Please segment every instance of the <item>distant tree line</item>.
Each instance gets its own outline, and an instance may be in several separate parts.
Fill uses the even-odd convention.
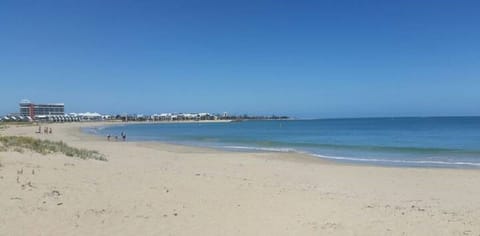
[[[199,119],[196,120],[234,120],[238,121],[245,120],[286,120],[291,118],[287,116],[282,116],[272,115],[268,116],[256,115],[246,115],[248,114],[240,115],[229,115],[213,114],[215,115],[210,115],[205,118]],[[125,121],[144,121],[153,120],[151,116],[142,116],[132,115],[128,114],[130,115],[118,115],[112,116],[112,119],[120,120]],[[175,120],[187,120],[184,118],[178,118],[176,119],[172,119]]]
[[[290,117],[286,116],[279,116],[275,115],[267,116],[253,116],[245,114],[243,115],[235,115],[219,116],[219,119],[226,120],[283,120],[290,119]]]

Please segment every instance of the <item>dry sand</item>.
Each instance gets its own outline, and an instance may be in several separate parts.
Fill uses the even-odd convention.
[[[0,152],[0,220],[0,235],[480,235],[480,170],[456,169],[394,168],[334,164],[330,162],[299,155],[272,153],[236,153],[155,143],[111,142],[79,132],[79,127],[86,124],[51,124],[54,131],[51,135],[34,134],[36,127],[11,127],[0,132],[4,135],[22,135],[55,140],[62,140],[73,146],[97,150],[107,156],[109,161],[81,160],[57,154],[44,156],[33,153]]]

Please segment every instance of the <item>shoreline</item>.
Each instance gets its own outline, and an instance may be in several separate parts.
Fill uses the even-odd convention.
[[[371,159],[359,157],[332,156],[308,152],[291,148],[275,148],[247,146],[235,146],[229,149],[229,146],[221,147],[217,147],[198,144],[199,145],[177,142],[169,142],[158,140],[136,140],[130,141],[127,142],[135,142],[139,143],[144,142],[153,143],[157,142],[162,144],[182,146],[192,148],[206,148],[224,152],[255,153],[285,154],[295,155],[301,158],[310,158],[318,160],[322,162],[327,162],[331,164],[344,165],[352,165],[378,167],[395,168],[410,168],[443,169],[480,169],[480,163],[452,162],[421,160],[411,161],[379,158]],[[198,121],[191,122],[189,121],[185,122],[181,121],[179,122],[138,122],[129,124],[124,122],[120,123],[121,124],[106,122],[99,122],[98,125],[88,126],[81,127],[81,132],[97,137],[101,137],[100,135],[86,131],[86,129],[94,129],[98,127],[117,126],[144,124],[166,124],[197,123]],[[215,121],[213,123],[227,123],[232,121],[221,122]],[[212,123],[207,121],[206,123]]]
[[[81,132],[80,127],[90,124],[77,124],[52,124],[53,134],[35,134],[34,126],[12,127],[0,130],[1,135],[25,136],[64,142],[70,146],[98,151],[106,156],[109,161],[83,160],[56,154],[43,155],[30,152],[0,152],[0,229],[0,235],[266,235],[480,235],[480,187],[480,171],[465,169],[421,168],[401,168],[340,164],[292,154],[272,153],[239,153],[158,143],[138,142],[114,142]]]
[[[282,152],[254,150],[238,151],[205,146],[197,146],[185,144],[164,142],[156,140],[146,141],[128,140],[127,143],[133,143],[138,145],[142,145],[152,147],[168,147],[176,149],[184,148],[192,151],[203,152],[209,152],[221,154],[222,153],[233,153],[256,154],[280,155],[286,160],[290,160],[295,161],[295,158],[298,158],[298,161],[307,161],[312,163],[319,162],[317,163],[336,165],[349,165],[349,163],[342,163],[327,159],[318,157],[304,153],[294,152]],[[101,140],[107,142],[116,142],[121,143],[124,141],[106,141],[103,136],[98,135],[84,131],[83,129],[87,129],[99,127],[114,126],[119,125],[112,123],[105,123],[101,122],[96,124],[93,126],[90,125],[86,126],[81,126],[76,129],[77,135],[84,135],[87,140],[91,138],[97,140]],[[156,122],[159,124],[192,123],[197,123],[195,122]],[[139,123],[132,123],[132,125],[141,124],[145,124],[141,122]],[[225,122],[231,122],[230,120]],[[353,162],[352,165],[356,165]]]

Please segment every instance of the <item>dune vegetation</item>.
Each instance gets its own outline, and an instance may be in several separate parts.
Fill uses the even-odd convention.
[[[9,151],[24,152],[25,150],[29,150],[35,152],[45,155],[52,153],[62,153],[66,155],[66,156],[75,157],[82,159],[92,159],[96,160],[107,161],[106,157],[102,154],[97,151],[77,148],[69,146],[65,143],[61,141],[58,142],[46,140],[42,140],[29,137],[13,136],[0,136],[0,151]]]

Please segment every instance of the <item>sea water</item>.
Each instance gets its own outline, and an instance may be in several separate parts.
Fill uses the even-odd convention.
[[[253,121],[222,123],[173,123],[161,124],[157,123],[133,124],[125,124],[114,126],[99,127],[86,130],[104,136],[110,135],[120,137],[120,132],[125,132],[129,141],[158,141],[178,144],[191,145],[242,151],[256,151],[297,152],[334,160],[342,162],[359,163],[393,166],[428,167],[447,167],[480,168],[480,117],[436,117],[432,118],[374,118],[340,119],[296,120]]]

